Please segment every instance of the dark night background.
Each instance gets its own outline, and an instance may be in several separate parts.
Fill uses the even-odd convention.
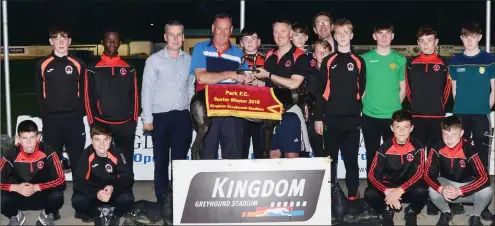
[[[73,44],[92,44],[100,41],[102,31],[107,27],[114,27],[121,30],[125,40],[149,40],[155,42],[163,42],[163,26],[169,19],[176,19],[184,23],[186,29],[210,28],[213,15],[219,12],[228,12],[233,18],[235,27],[238,28],[240,23],[240,5],[238,0],[209,1],[185,0],[180,1],[158,0],[151,1],[123,0],[118,1],[86,0],[45,1],[37,0],[16,0],[9,2],[9,39],[10,45],[23,45],[48,44],[47,37],[47,29],[54,25],[65,25],[72,29],[73,37]],[[396,26],[394,45],[416,44],[415,33],[418,27],[424,24],[439,27],[440,44],[448,44],[461,45],[459,37],[460,26],[464,21],[471,20],[479,22],[485,31],[485,11],[486,5],[485,1],[332,1],[280,1],[246,0],[246,26],[255,26],[260,32],[265,44],[273,43],[271,32],[271,22],[277,18],[283,18],[304,23],[311,27],[312,18],[315,13],[323,10],[328,11],[336,18],[346,17],[354,23],[354,44],[374,44],[371,35],[373,23],[380,20],[388,20]],[[492,43],[495,38],[492,31]],[[315,40],[312,34],[310,41]]]

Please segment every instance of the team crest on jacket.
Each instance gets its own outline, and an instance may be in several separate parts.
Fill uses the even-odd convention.
[[[311,60],[310,64],[311,62],[311,67],[315,67],[316,65],[316,61],[315,60]]]
[[[410,153],[409,154],[408,153],[406,157],[407,161],[412,162],[414,159],[414,155]]]
[[[433,70],[436,72],[440,70],[440,65],[436,64],[433,66]]]
[[[352,63],[348,63],[347,66],[348,71],[353,71],[354,69],[354,64]]]
[[[120,70],[120,74],[123,75],[123,76],[127,74],[127,70],[125,68],[121,68]]]
[[[395,70],[397,67],[398,66],[394,63],[392,63],[389,65],[392,70]]]
[[[44,162],[42,161],[38,161],[37,164],[37,168],[41,170],[41,168],[42,170],[44,166]]]
[[[285,63],[285,67],[289,67],[291,65],[291,61],[289,60],[288,59]]]
[[[68,64],[65,68],[65,71],[67,75],[72,74],[73,70],[73,67],[69,65]]]
[[[461,168],[465,168],[466,165],[465,160],[462,159],[459,161],[460,165]]]
[[[110,164],[106,164],[105,167],[105,168],[108,173],[112,173],[113,172],[113,168]]]
[[[479,67],[479,72],[480,74],[484,74],[485,72],[485,68],[483,67]]]

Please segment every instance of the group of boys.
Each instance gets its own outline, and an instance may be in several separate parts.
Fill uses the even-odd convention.
[[[72,205],[75,210],[75,217],[85,222],[93,222],[97,225],[105,224],[116,225],[120,219],[134,204],[134,197],[132,189],[134,178],[132,166],[134,149],[134,139],[138,115],[137,76],[133,66],[119,57],[120,35],[118,31],[110,29],[105,32],[103,40],[104,50],[103,54],[90,68],[81,60],[69,54],[68,48],[71,42],[70,30],[63,28],[52,28],[49,32],[49,40],[53,48],[52,53],[39,61],[36,67],[36,82],[37,94],[43,126],[43,143],[37,124],[31,120],[22,121],[17,127],[16,146],[7,150],[3,150],[0,166],[1,174],[1,213],[9,219],[9,225],[23,225],[27,219],[21,210],[42,209],[36,225],[52,225],[60,218],[59,209],[63,206],[66,186],[64,168],[71,168],[73,182]],[[85,109],[90,127],[91,145],[85,148],[86,134],[83,118]],[[68,153],[69,165],[63,167],[61,159],[65,158],[63,152]]]
[[[373,36],[377,43],[377,48],[361,56],[352,51],[353,25],[348,19],[340,19],[334,22],[328,13],[318,13],[313,20],[313,28],[320,38],[309,48],[305,47],[309,33],[307,26],[281,21],[273,23],[274,39],[277,47],[249,65],[259,67],[261,72],[251,75],[269,82],[253,79],[246,83],[258,86],[298,88],[304,86],[316,95],[316,109],[310,109],[312,116],[305,121],[309,131],[311,147],[316,157],[332,157],[331,174],[332,190],[340,189],[336,179],[338,153],[340,149],[345,165],[349,201],[359,199],[359,168],[357,160],[361,130],[365,141],[369,184],[363,196],[375,215],[380,215],[384,224],[393,225],[393,212],[401,207],[403,202],[411,202],[405,213],[406,225],[416,225],[417,216],[429,199],[433,204],[430,213],[434,214],[433,206],[442,211],[437,225],[448,225],[453,215],[463,211],[462,206],[448,204],[474,202],[474,209],[469,221],[469,225],[481,225],[480,217],[492,218],[487,208],[492,195],[488,173],[488,137],[491,133],[488,115],[494,103],[495,67],[493,56],[479,49],[478,44],[482,37],[479,25],[473,22],[463,25],[460,36],[466,50],[453,57],[448,66],[436,53],[438,38],[435,30],[426,26],[420,28],[417,34],[421,54],[409,63],[404,56],[390,49],[394,34],[392,25],[382,25],[374,27]],[[18,127],[19,144],[2,155],[1,165],[2,181],[2,214],[9,217],[11,225],[23,225],[25,217],[20,210],[26,205],[30,208],[36,203],[44,204],[38,222],[43,225],[52,225],[63,202],[65,183],[61,162],[64,145],[69,155],[74,181],[72,205],[76,211],[76,217],[86,222],[93,221],[98,216],[97,208],[107,203],[116,208],[110,221],[114,222],[131,207],[134,197],[132,193],[133,175],[133,144],[138,112],[138,100],[135,68],[117,55],[120,42],[119,33],[112,30],[105,32],[103,54],[97,63],[87,69],[83,62],[68,54],[68,47],[71,41],[69,31],[62,29],[50,30],[50,42],[54,48],[53,53],[38,64],[36,77],[39,103],[44,127],[43,131],[44,143],[39,143],[40,135],[34,121],[24,121]],[[297,114],[285,113],[275,131],[270,157],[298,157],[304,147],[301,143],[301,121]],[[259,54],[260,38],[256,31],[246,27],[241,33],[241,44],[246,55]],[[262,158],[264,147],[260,124],[252,124],[244,133],[244,143],[254,137],[258,138],[253,147],[255,157]],[[91,127],[92,144],[84,152],[84,127],[82,119],[84,108]],[[445,118],[445,108],[451,90],[455,101],[453,115]],[[402,110],[402,103],[406,98],[410,104],[410,110]],[[243,155],[246,159],[249,146],[244,144]],[[343,216],[334,216],[336,224]],[[295,137],[294,142],[282,142]]]
[[[353,25],[348,19],[340,19],[334,22],[329,14],[319,12],[314,19],[314,29],[320,38],[309,49],[305,48],[309,33],[308,28],[297,23],[290,24],[292,44],[312,56],[309,71],[305,73],[305,86],[316,95],[316,106],[307,122],[314,156],[319,157],[329,156],[334,160],[331,164],[331,176],[332,190],[340,189],[336,180],[337,162],[340,149],[346,171],[345,183],[348,190],[348,201],[360,199],[358,155],[361,130],[364,138],[367,160],[368,186],[364,195],[365,202],[371,207],[370,214],[381,218],[383,225],[393,225],[393,213],[400,208],[405,201],[411,203],[405,211],[406,225],[417,225],[417,216],[428,203],[428,215],[436,215],[441,212],[437,225],[448,225],[454,214],[464,214],[462,203],[474,203],[474,208],[469,220],[469,225],[482,225],[481,218],[488,221],[493,217],[487,207],[493,197],[488,170],[490,125],[487,117],[494,102],[495,78],[495,61],[493,56],[479,48],[478,44],[482,37],[482,30],[478,23],[467,23],[462,26],[460,37],[465,50],[452,58],[447,65],[436,51],[439,40],[436,31],[427,25],[417,31],[417,43],[422,53],[410,62],[402,55],[390,48],[394,37],[393,26],[387,24],[374,27],[373,37],[377,43],[376,49],[360,56],[352,51]],[[259,54],[257,49],[261,43],[258,32],[246,27],[241,33],[241,44],[246,54]],[[329,26],[333,37],[323,39],[318,33],[318,26]],[[446,105],[451,97],[455,100],[453,116],[446,117]],[[255,157],[264,149],[254,142]],[[333,223],[342,222],[343,215],[333,215]],[[402,109],[404,99],[409,103],[408,109]],[[263,61],[249,63],[263,66]]]

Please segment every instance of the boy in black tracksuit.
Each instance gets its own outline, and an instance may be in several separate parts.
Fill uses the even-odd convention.
[[[315,125],[315,129],[318,134],[323,135],[326,156],[330,155],[333,160],[331,164],[331,182],[333,187],[336,182],[336,175],[339,149],[342,147],[341,153],[343,157],[346,170],[346,183],[348,190],[348,198],[353,201],[361,196],[358,192],[359,180],[358,156],[360,137],[360,128],[361,98],[365,90],[365,62],[361,57],[350,52],[350,40],[352,36],[352,23],[346,19],[340,19],[335,22],[335,38],[339,45],[339,50],[324,58],[321,67],[322,80],[319,84],[316,94]],[[327,131],[323,132],[323,125],[327,126]]]
[[[412,60],[407,66],[407,72],[405,77],[406,91],[406,95],[409,102],[413,120],[414,129],[411,136],[422,142],[428,149],[434,145],[441,141],[441,129],[440,125],[446,113],[445,106],[449,98],[451,83],[447,71],[447,67],[435,51],[438,41],[436,31],[427,26],[423,26],[417,31],[418,45],[421,51],[420,55]],[[431,202],[428,202],[427,211],[428,215],[437,215],[438,211]]]
[[[53,47],[52,53],[38,62],[36,68],[36,76],[35,81],[38,100],[43,127],[43,141],[55,150],[58,155],[59,159],[62,159],[62,153],[64,145],[70,160],[70,167],[73,173],[77,166],[79,156],[84,149],[86,139],[83,119],[84,113],[84,104],[83,100],[84,96],[84,73],[86,69],[84,62],[68,54],[68,50],[71,40],[69,29],[57,28],[52,28],[50,31],[50,42]]]
[[[490,186],[490,181],[487,169],[485,168],[479,155],[471,144],[462,138],[464,132],[461,121],[457,116],[449,116],[444,119],[441,126],[443,135],[443,141],[434,146],[430,149],[426,165],[425,181],[430,186],[429,191],[429,195],[430,199],[441,212],[441,215],[437,225],[448,225],[453,217],[449,203],[473,203],[473,212],[469,220],[469,226],[482,225],[480,218],[491,200],[493,195],[493,191]],[[491,220],[489,214],[484,219],[488,221]]]
[[[368,179],[371,184],[365,189],[365,200],[376,212],[382,214],[383,225],[394,225],[393,217],[395,211],[401,208],[402,203],[410,203],[405,212],[405,217],[406,225],[417,225],[417,216],[423,208],[428,198],[428,190],[426,185],[423,180],[425,157],[425,153],[424,146],[417,140],[410,138],[410,134],[413,129],[412,120],[412,116],[407,110],[398,110],[392,114],[392,129],[394,134],[393,138],[385,141],[377,151],[371,165],[368,175]]]
[[[111,144],[112,140],[109,126],[101,123],[96,123],[91,126],[91,133],[92,145],[85,150],[81,157],[82,160],[75,173],[74,188],[75,190],[72,197],[72,205],[79,217],[84,222],[92,222],[97,216],[97,208],[105,204],[109,205],[115,208],[111,222],[118,222],[121,216],[133,207],[134,197],[132,188],[134,181],[134,176],[129,167],[129,162],[119,148]]]
[[[18,127],[18,137],[20,141],[18,145],[2,153],[0,162],[1,180],[1,213],[9,219],[9,225],[22,225],[26,219],[21,209],[27,210],[42,209],[37,225],[54,225],[54,214],[62,207],[64,202],[65,178],[59,157],[49,146],[39,142],[41,136],[35,123],[29,119],[20,123]]]
[[[122,59],[118,55],[118,49],[120,45],[120,36],[118,32],[111,30],[105,32],[103,44],[105,49],[103,54],[97,63],[88,68],[85,78],[85,88],[86,92],[85,101],[88,121],[91,125],[96,121],[100,123],[108,124],[111,128],[115,145],[122,150],[130,168],[133,169],[134,142],[139,110],[137,80],[135,67]]]
[[[320,71],[323,59],[329,55],[332,51],[331,46],[326,40],[317,40],[312,44],[311,48],[314,52],[312,54],[314,58],[310,62],[310,67],[308,71],[308,75],[305,80],[305,86],[314,96],[316,94],[320,83],[326,79],[323,76]],[[330,155],[324,151],[323,144],[323,136],[317,133],[314,126],[315,124],[315,109],[307,109],[311,111],[306,113],[309,115],[308,117],[307,125],[308,129],[308,134],[314,157],[326,157]]]

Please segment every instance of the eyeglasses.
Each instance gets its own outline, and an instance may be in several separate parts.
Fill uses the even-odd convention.
[[[323,25],[327,26],[330,25],[330,21],[328,20],[325,20],[321,21],[317,21],[315,24],[318,26],[322,26]]]

